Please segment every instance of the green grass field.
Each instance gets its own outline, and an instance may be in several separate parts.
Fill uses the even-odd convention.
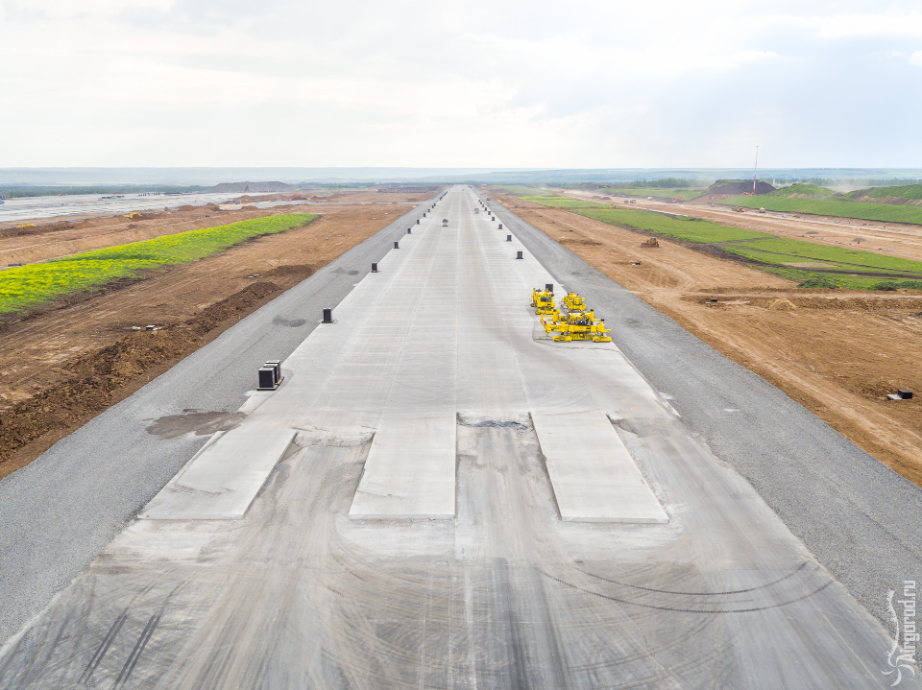
[[[646,232],[656,236],[667,237],[700,243],[709,243],[760,238],[773,236],[765,233],[724,226],[708,221],[695,218],[669,216],[658,213],[617,208],[602,210],[580,210],[576,212],[583,216],[615,225]]]
[[[281,232],[305,225],[319,216],[312,214],[288,214],[238,222],[228,225],[165,236],[134,243],[80,253],[59,259],[0,271],[0,314],[18,311],[64,295],[98,287],[119,279],[138,275],[140,271],[168,265],[185,263],[217,253],[253,237]]]
[[[519,196],[522,200],[553,208],[577,209],[578,208],[609,208],[608,204],[580,200],[575,198],[564,196]]]
[[[800,240],[781,238],[774,238],[752,242],[734,243],[721,246],[724,251],[771,265],[770,272],[803,281],[822,276],[839,286],[860,289],[886,289],[886,285],[894,282],[909,281],[904,287],[922,286],[922,262],[898,258],[860,250],[818,244]],[[853,275],[849,273],[885,273],[891,276]],[[811,271],[813,267],[841,273],[829,273],[825,271]],[[799,263],[815,264],[809,267],[789,265]]]
[[[609,189],[599,190],[599,193],[609,194],[622,194],[630,196],[641,197],[667,198],[670,199],[679,196],[684,202],[698,197],[706,190],[702,189],[676,188],[607,188]]]
[[[733,205],[756,209],[762,207],[768,210],[789,213],[799,213],[874,221],[908,223],[922,225],[922,206],[909,206],[859,202],[834,199],[823,200],[777,197],[765,195],[755,197],[739,196],[716,202],[725,205]]]
[[[758,266],[760,270],[797,282],[799,287],[806,288],[833,288],[861,290],[890,291],[900,289],[922,290],[922,280],[892,279],[894,278],[849,275],[845,274],[829,274],[809,271],[805,269],[771,266]]]

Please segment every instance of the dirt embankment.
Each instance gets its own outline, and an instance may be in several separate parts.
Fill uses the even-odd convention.
[[[354,205],[274,207],[272,213],[307,210],[322,216],[305,227],[254,239],[208,258],[155,271],[143,280],[125,281],[89,294],[61,301],[6,322],[0,330],[0,478],[31,461],[51,445],[215,337],[254,310],[390,223],[404,212],[402,208]],[[156,325],[160,331],[134,331],[134,326]]]
[[[212,333],[216,335],[282,290],[278,284],[265,281],[256,283],[206,308],[198,315],[181,324],[162,330],[133,332],[118,338],[113,344],[66,359],[66,374],[53,386],[42,387],[39,392],[13,405],[0,416],[0,452],[6,460],[0,464],[0,478],[19,467],[28,459],[18,452],[42,438],[54,442],[138,388],[137,382],[145,383],[177,361],[209,341]],[[313,267],[304,266],[303,277],[313,272]],[[38,446],[43,450],[49,443]]]
[[[525,208],[521,203],[516,213],[664,313],[717,350],[772,383],[859,446],[913,482],[922,486],[922,376],[922,294],[800,290],[794,283],[730,261],[713,257],[666,240],[658,250],[640,247],[645,236],[561,210]],[[916,391],[914,400],[890,401],[885,397],[899,388]],[[514,199],[500,199],[508,208],[515,205]]]

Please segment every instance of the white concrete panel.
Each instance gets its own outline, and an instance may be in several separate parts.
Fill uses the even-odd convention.
[[[399,417],[383,420],[381,429],[377,433],[365,464],[364,472],[350,510],[350,518],[357,519],[453,518],[455,514],[456,419],[453,413],[439,416]]]
[[[206,445],[153,499],[139,517],[154,520],[218,520],[242,518],[273,468],[290,447],[296,431],[275,426],[247,425],[222,434]]]
[[[570,413],[558,413],[532,412],[532,420],[543,452],[562,520],[597,522],[646,523],[668,523],[668,517],[659,501],[645,480],[635,462],[603,412],[597,411]]]

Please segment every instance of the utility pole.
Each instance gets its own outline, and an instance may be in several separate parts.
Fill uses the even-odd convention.
[[[757,144],[756,149],[755,167],[754,172],[753,185],[752,196],[755,196],[756,192],[756,183],[758,163],[758,155],[759,147]]]

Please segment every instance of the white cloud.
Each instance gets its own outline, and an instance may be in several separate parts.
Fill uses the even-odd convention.
[[[907,15],[885,14],[850,14],[823,18],[819,20],[820,36],[827,38],[840,38],[874,36],[922,36],[922,13],[912,12]]]
[[[0,0],[0,65],[0,94],[22,107],[0,109],[0,131],[16,133],[0,145],[0,165],[433,165],[558,166],[749,165],[748,137],[772,144],[778,165],[861,164],[860,155],[840,146],[834,132],[864,131],[878,112],[911,113],[922,107],[922,88],[906,84],[907,62],[922,68],[915,31],[922,31],[922,14],[880,14],[871,0],[850,0],[847,13],[818,17],[808,1],[776,0],[765,11],[755,4],[713,0],[685,3],[588,0],[576,9],[541,0],[526,7],[510,0],[470,0],[465,5],[394,0],[386,5],[368,0],[305,3],[295,0]],[[902,156],[901,164],[922,159],[922,144],[910,146],[896,138],[875,140],[875,155]],[[856,81],[873,85],[888,95],[840,107]]]

